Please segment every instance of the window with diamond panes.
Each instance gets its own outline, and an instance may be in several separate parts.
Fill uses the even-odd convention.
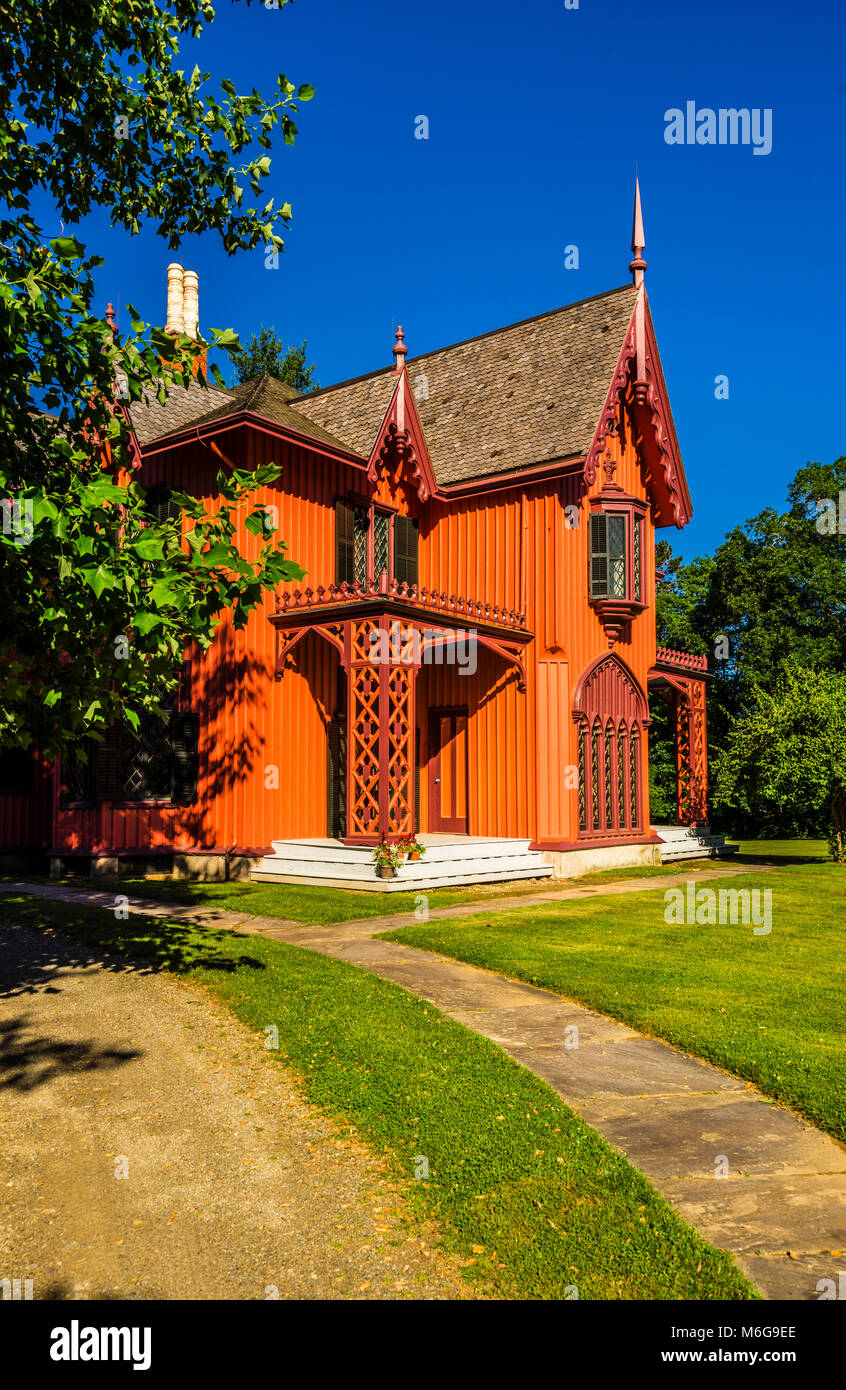
[[[391,517],[387,513],[378,510],[374,512],[373,525],[373,579],[377,584],[383,572],[390,573],[390,529]]]
[[[378,582],[383,573],[410,587],[418,583],[418,557],[419,527],[415,519],[384,510],[372,505],[358,505],[346,499],[338,499],[335,506],[336,518],[336,584],[359,582],[363,587]]]
[[[363,585],[367,584],[368,574],[368,542],[369,520],[367,511],[361,508],[353,508],[353,569],[352,580]]]
[[[627,593],[626,574],[626,518],[624,514],[596,513],[591,516],[590,598],[625,598]]]
[[[121,799],[130,801],[169,800],[171,796],[172,752],[170,733],[170,717],[160,718],[143,714],[137,734],[128,725],[121,729],[120,763],[120,777]]]

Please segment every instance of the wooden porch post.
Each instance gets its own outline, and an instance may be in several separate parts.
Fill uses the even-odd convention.
[[[682,823],[692,826],[707,823],[707,736],[704,680],[687,679],[680,683],[675,695],[678,817]]]
[[[708,817],[707,806],[707,735],[705,685],[703,680],[692,680],[688,683],[690,714],[690,752],[691,760],[690,795],[692,824],[707,824]]]
[[[417,668],[409,629],[384,616],[346,622],[345,646],[348,687],[348,810],[347,840],[351,842],[374,843],[414,832],[414,698]]]

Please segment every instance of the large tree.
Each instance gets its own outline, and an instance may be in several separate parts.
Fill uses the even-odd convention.
[[[712,557],[698,557],[688,564],[674,564],[659,590],[657,605],[659,641],[690,650],[707,652],[715,672],[721,701],[732,714],[741,711],[754,687],[770,688],[790,663],[846,671],[846,456],[829,465],[809,464],[799,470],[789,487],[785,511],[767,508],[730,532]],[[839,494],[843,491],[843,532],[838,527],[837,510]]]
[[[846,494],[839,505],[841,492],[846,492],[846,457],[828,465],[810,463],[799,470],[789,487],[784,510],[767,508],[732,530],[712,556],[698,557],[684,565],[662,541],[657,558],[666,573],[657,593],[658,643],[708,655],[713,678],[708,695],[709,748],[715,773],[734,723],[751,709],[759,691],[773,693],[787,669],[793,666],[846,673]],[[724,797],[723,815],[736,831],[747,825],[745,809],[739,802],[733,812]],[[809,807],[805,821],[785,818],[784,828],[816,830],[819,815]],[[838,525],[842,511],[844,531]]]
[[[319,389],[319,382],[315,376],[315,362],[307,363],[307,339],[298,345],[286,346],[275,330],[262,326],[259,333],[253,333],[247,343],[233,352],[232,360],[235,371],[235,382],[242,383],[266,373],[290,385],[302,394]]]
[[[747,711],[731,726],[721,758],[713,794],[715,804],[747,815],[763,833],[774,830],[803,830],[810,817],[828,828],[830,853],[837,863],[846,862],[846,676],[842,672],[820,671],[789,663],[777,679],[772,692],[755,687]]]
[[[94,308],[97,259],[70,233],[50,238],[33,211],[73,228],[93,210],[105,210],[112,225],[136,235],[147,225],[173,250],[188,233],[215,232],[228,253],[268,244],[280,251],[292,209],[257,199],[270,174],[271,135],[276,127],[293,144],[297,103],[314,93],[279,76],[272,98],[237,91],[225,77],[214,91],[208,73],[180,68],[180,48],[215,18],[206,0],[87,0],[66,6],[35,0],[0,0],[0,359],[4,364],[0,403],[0,583],[5,611],[0,634],[0,746],[36,744],[49,755],[124,716],[133,726],[176,684],[184,650],[192,641],[206,647],[226,611],[241,626],[265,589],[302,574],[249,498],[251,490],[277,475],[275,468],[219,476],[220,509],[209,515],[187,496],[179,496],[188,538],[180,541],[180,525],[148,515],[143,488],[129,481],[132,455],[127,403],[187,386],[198,346],[143,322],[129,305],[130,329],[118,335]],[[246,506],[258,553],[248,562],[234,545],[235,512]],[[234,333],[212,331],[211,347],[237,347]]]

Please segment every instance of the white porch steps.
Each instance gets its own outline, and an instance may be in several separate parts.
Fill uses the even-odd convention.
[[[306,884],[384,892],[424,890],[428,888],[551,877],[554,870],[540,852],[529,850],[529,839],[493,838],[441,835],[420,835],[419,839],[426,847],[426,856],[415,862],[403,862],[392,879],[378,878],[370,846],[348,846],[333,839],[309,839],[273,841],[273,854],[264,857],[251,873],[251,881]]]
[[[653,826],[652,831],[657,834],[662,842],[661,851],[662,863],[704,858],[728,857],[736,852],[736,846],[727,845],[725,835],[715,834],[706,829],[695,829],[684,826]]]

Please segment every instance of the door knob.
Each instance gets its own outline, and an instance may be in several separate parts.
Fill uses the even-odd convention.
[[[434,779],[436,784],[439,784],[441,779],[438,777]]]

